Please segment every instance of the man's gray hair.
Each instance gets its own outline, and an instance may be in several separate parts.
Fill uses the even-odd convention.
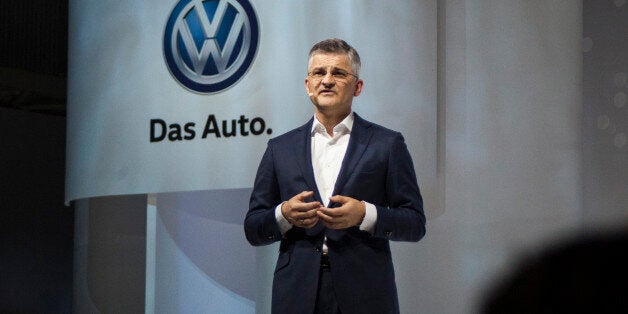
[[[359,77],[360,67],[361,69],[361,63],[359,55],[357,51],[344,40],[335,38],[331,38],[319,42],[314,45],[311,49],[309,53],[309,57],[310,63],[312,57],[316,54],[321,53],[344,54],[348,56],[352,69],[354,73],[353,74]]]

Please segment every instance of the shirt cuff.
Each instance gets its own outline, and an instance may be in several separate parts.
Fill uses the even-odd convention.
[[[292,224],[283,216],[281,209],[283,203],[282,203],[275,207],[275,215],[281,234],[283,235],[289,230],[292,228]]]
[[[364,202],[366,210],[365,211],[365,215],[363,220],[359,227],[360,230],[366,231],[372,234],[374,233],[375,225],[377,221],[377,211],[376,206],[372,204],[367,202]],[[280,213],[281,215],[281,210]]]

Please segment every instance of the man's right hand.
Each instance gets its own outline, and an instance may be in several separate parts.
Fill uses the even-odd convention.
[[[293,225],[304,228],[312,228],[318,221],[317,211],[322,208],[322,204],[318,201],[310,202],[306,202],[305,200],[312,197],[315,193],[312,191],[303,191],[282,204],[281,211],[284,217]]]

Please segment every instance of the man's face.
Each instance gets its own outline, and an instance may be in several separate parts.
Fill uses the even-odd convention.
[[[316,108],[316,112],[329,113],[331,114],[336,113],[344,114],[350,112],[353,97],[358,96],[361,92],[363,85],[362,80],[356,77],[352,70],[349,58],[346,54],[339,54],[317,53],[311,57],[308,69],[308,75],[305,80],[305,85],[306,91]]]

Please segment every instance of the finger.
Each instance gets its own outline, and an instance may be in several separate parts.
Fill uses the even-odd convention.
[[[325,222],[330,223],[334,223],[339,221],[341,219],[338,217],[331,216],[322,211],[318,211],[317,214],[318,217]]]
[[[308,198],[313,196],[313,191],[303,191],[295,196],[296,199],[300,201],[303,201]]]
[[[338,207],[332,208],[321,207],[318,211],[323,213],[328,216],[333,217],[339,217],[343,216],[345,212],[344,211],[343,209]]]
[[[313,209],[308,211],[295,213],[292,217],[295,219],[300,220],[309,218],[318,217],[316,214],[317,210],[318,209]]]
[[[330,201],[334,203],[337,203],[343,205],[355,199],[346,196],[340,195],[335,195],[331,197],[330,196]]]
[[[298,203],[293,206],[291,206],[292,211],[297,212],[305,212],[317,209],[321,207],[322,206],[319,202],[315,201],[315,202],[302,203]]]
[[[303,219],[302,222],[304,226],[305,227],[307,228],[312,227],[317,224],[319,220],[318,216],[314,216],[314,217]]]
[[[297,226],[305,228],[310,228],[317,224],[319,220],[317,216],[310,218],[300,219],[296,220],[294,224]]]

